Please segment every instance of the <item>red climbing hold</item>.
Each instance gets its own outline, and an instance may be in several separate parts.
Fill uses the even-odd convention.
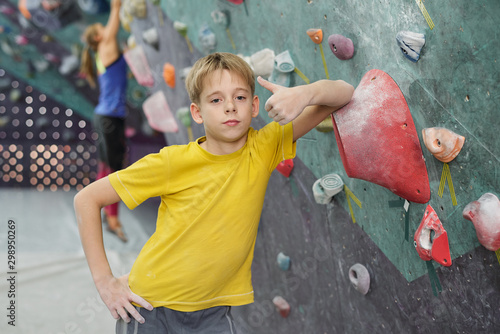
[[[273,302],[276,307],[276,308],[280,313],[280,314],[283,318],[287,318],[290,312],[290,306],[286,300],[282,297],[281,296],[277,296],[273,298]]]
[[[444,266],[451,266],[452,264],[447,233],[433,208],[429,204],[426,209],[420,225],[415,234],[414,239],[415,246],[420,258],[426,261],[434,260]]]
[[[280,162],[276,168],[276,170],[277,170],[286,177],[288,178],[290,175],[292,171],[294,166],[293,159],[287,159],[281,162]]]
[[[374,69],[366,73],[355,90],[351,102],[332,114],[332,118],[337,142],[343,164],[348,176],[368,181],[383,186],[399,196],[412,202],[421,203],[427,203],[430,199],[430,189],[427,171],[419,140],[411,114],[405,99],[398,86],[388,74],[380,70]]]

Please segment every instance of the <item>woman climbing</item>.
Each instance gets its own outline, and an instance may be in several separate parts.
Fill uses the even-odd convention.
[[[110,14],[106,25],[97,22],[87,27],[83,35],[83,39],[86,45],[82,55],[80,72],[84,75],[92,88],[96,88],[96,69],[99,86],[99,100],[95,109],[94,124],[94,129],[98,135],[97,143],[99,156],[98,172],[97,179],[103,178],[112,172],[123,168],[126,149],[125,140],[125,129],[127,76],[127,65],[119,46],[117,36],[120,26],[119,12],[121,4],[121,0],[112,0]],[[123,242],[128,241],[118,218],[118,203],[104,208],[105,216],[108,225],[107,229],[118,236]]]

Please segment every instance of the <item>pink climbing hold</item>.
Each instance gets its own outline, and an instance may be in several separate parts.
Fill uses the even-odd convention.
[[[143,104],[143,110],[146,117],[150,126],[155,130],[162,132],[178,132],[178,126],[176,121],[171,111],[163,91],[159,90],[146,99]]]
[[[434,260],[444,266],[451,266],[452,262],[450,253],[447,233],[433,208],[429,204],[426,208],[425,212],[419,227],[414,236],[414,243],[420,258],[426,261]],[[431,232],[435,232],[433,236]]]
[[[380,70],[374,69],[366,73],[357,87],[350,102],[345,106],[332,114],[336,139],[343,164],[348,176],[372,182],[388,189],[397,195],[409,201],[419,203],[427,203],[430,199],[430,189],[428,175],[417,132],[408,106],[404,97],[398,86],[388,74]]]
[[[135,78],[140,85],[147,87],[154,87],[154,78],[151,70],[145,53],[142,47],[140,45],[128,50],[123,54],[125,59]]]
[[[331,50],[336,57],[341,60],[347,60],[352,58],[354,53],[354,46],[352,40],[342,35],[337,34],[329,35],[328,42]]]
[[[476,201],[474,201],[465,206],[462,214],[464,218],[473,222],[479,242],[487,249],[493,251],[500,249],[500,202],[497,196],[491,193],[485,193]]]
[[[286,177],[288,178],[290,175],[294,167],[294,164],[293,159],[287,159],[281,162],[280,162],[276,168],[276,170]]]
[[[290,306],[286,300],[282,297],[281,296],[277,296],[273,298],[273,302],[280,314],[283,318],[287,318],[290,312]]]

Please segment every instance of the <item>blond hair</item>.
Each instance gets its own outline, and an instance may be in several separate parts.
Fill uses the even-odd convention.
[[[97,48],[99,43],[96,39],[98,32],[97,26],[100,24],[96,23],[91,25],[86,28],[83,34],[82,38],[86,45],[81,55],[81,60],[80,73],[84,75],[90,86],[94,88],[97,85],[95,84],[96,78],[96,72],[94,68],[94,61],[90,51],[97,52]]]
[[[220,52],[211,54],[200,59],[194,64],[186,79],[186,86],[190,99],[194,103],[199,103],[200,96],[203,88],[204,79],[213,73],[220,70],[227,70],[238,75],[249,85],[253,97],[255,90],[255,79],[253,71],[247,63],[239,56],[229,53]]]

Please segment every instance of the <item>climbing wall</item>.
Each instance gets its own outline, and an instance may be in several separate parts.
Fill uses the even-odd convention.
[[[414,124],[417,148],[399,153],[398,170],[404,172],[413,169],[405,155],[422,156],[429,182],[430,200],[425,204],[408,201],[376,183],[348,177],[334,132],[314,130],[299,140],[293,170],[289,178],[275,171],[270,181],[257,242],[253,275],[257,302],[250,306],[235,309],[235,318],[243,333],[298,333],[403,332],[408,333],[441,332],[447,333],[494,332],[500,330],[499,291],[500,257],[480,244],[473,224],[461,216],[464,207],[485,193],[500,194],[500,140],[496,133],[499,125],[498,106],[500,67],[497,58],[500,42],[495,36],[500,19],[500,4],[496,1],[376,1],[226,1],[164,0],[159,3],[165,15],[158,15],[158,3],[148,3],[148,18],[132,20],[131,33],[144,49],[154,82],[150,93],[162,91],[172,112],[190,104],[181,77],[184,70],[207,52],[216,51],[233,52],[247,58],[266,47],[276,54],[289,50],[296,69],[290,76],[290,85],[295,86],[326,78],[344,80],[357,87],[365,74],[373,68],[384,72],[393,79],[403,96]],[[447,233],[451,266],[422,260],[415,248],[413,239],[425,213],[427,205],[431,205]],[[422,129],[442,126],[465,138],[463,149],[453,161],[444,163],[435,158],[423,144]],[[339,174],[346,187],[326,205],[316,203],[312,188],[316,180],[330,173]],[[416,61],[409,59],[395,40],[398,32],[421,33],[425,42]],[[334,33],[353,40],[354,57],[342,61],[332,53],[327,38]],[[381,152],[395,149],[368,126],[359,135]],[[357,262],[366,268],[371,280],[369,291],[365,295],[356,289],[354,283],[360,283],[362,272],[349,271]],[[261,114],[252,126],[258,128],[271,121],[262,106],[271,93],[257,86],[261,102]],[[189,131],[178,118],[179,132],[165,134],[168,143],[186,143]],[[175,66],[177,83],[174,87],[167,86],[162,76],[163,66],[167,62]],[[282,296],[290,306],[290,313],[283,318],[272,303],[275,296]],[[323,43],[315,44],[305,31],[322,28],[324,36]],[[143,33],[153,28],[158,32],[157,45],[147,44]],[[279,252],[290,260],[288,267],[277,259]],[[193,126],[194,137],[202,135],[202,128]],[[183,30],[175,29],[180,22],[185,25]]]

